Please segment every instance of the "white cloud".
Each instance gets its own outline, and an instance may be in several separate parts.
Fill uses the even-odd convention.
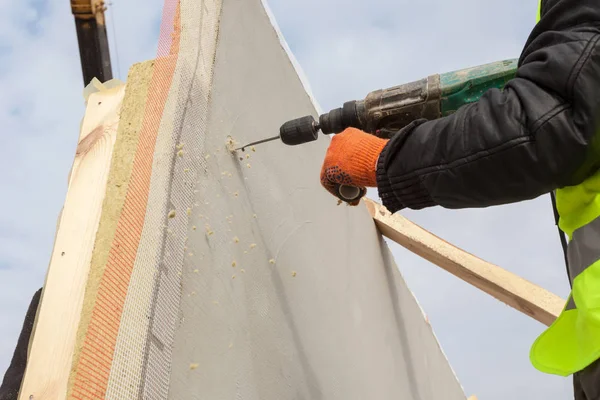
[[[42,284],[53,243],[56,220],[65,196],[66,181],[73,157],[80,120],[83,114],[81,70],[74,24],[68,2],[43,0],[17,1],[0,0],[0,134],[0,179],[3,189],[0,204],[0,334],[0,371],[6,370],[30,297]],[[417,79],[432,74],[517,56],[534,22],[537,2],[464,0],[447,2],[439,0],[415,1],[270,0],[270,5],[287,40],[306,73],[319,103],[325,108],[337,107],[347,100],[362,97],[371,90]],[[512,398],[545,399],[565,399],[572,393],[570,381],[535,372],[528,362],[528,348],[542,326],[395,245],[391,246],[401,270],[429,316],[440,341],[467,392],[488,400]],[[482,210],[453,211],[434,209],[401,213],[438,235],[483,258],[496,263],[565,297],[569,291],[548,197],[525,203]],[[113,27],[117,37],[120,78],[125,79],[130,64],[154,57],[163,1],[112,0],[112,13],[107,13],[110,39],[114,49]],[[118,59],[113,51],[113,64]]]

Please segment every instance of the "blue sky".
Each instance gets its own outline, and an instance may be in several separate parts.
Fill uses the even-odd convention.
[[[0,181],[4,190],[0,200],[0,316],[0,371],[4,371],[10,359],[30,297],[42,285],[54,239],[56,220],[65,196],[67,178],[74,153],[80,120],[83,114],[82,80],[73,18],[67,1],[0,1]],[[508,58],[517,58],[535,20],[537,0],[506,0],[502,2],[487,0],[423,1],[393,0],[348,1],[334,0],[270,0],[270,5],[293,52],[304,69],[317,100],[324,109],[340,106],[344,101],[363,97],[369,91],[421,78],[433,73],[448,71]],[[488,400],[503,400],[507,398],[564,399],[572,397],[571,380],[540,374],[528,362],[529,346],[544,327],[395,245],[390,245],[403,274],[428,315],[447,356],[467,393]],[[402,211],[405,216],[447,240],[487,260],[496,263],[566,298],[568,291],[565,270],[548,196],[530,202],[486,209],[450,211],[437,208],[419,211]],[[123,79],[132,63],[154,58],[162,7],[162,0],[111,0],[107,14],[112,53],[115,75]],[[118,58],[115,49],[115,37],[118,43]]]

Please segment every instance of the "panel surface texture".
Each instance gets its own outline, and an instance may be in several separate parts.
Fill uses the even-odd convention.
[[[279,125],[289,119],[317,112],[260,0],[223,0],[212,79],[207,78],[205,46],[199,45],[199,52],[189,51],[184,38],[187,24],[196,32],[204,32],[207,14],[185,13],[186,3],[201,4],[184,0],[182,4],[182,36],[180,57],[196,69],[181,84],[178,116],[184,151],[180,168],[184,168],[186,157],[198,167],[191,181],[194,198],[188,209],[176,211],[187,224],[179,315],[174,340],[169,386],[169,399],[373,399],[396,398],[422,400],[466,398],[414,298],[406,287],[385,244],[363,204],[358,207],[341,206],[319,185],[319,172],[329,139],[324,137],[303,146],[289,147],[277,141],[233,154],[226,149],[228,135],[239,144],[278,134]],[[211,82],[207,110],[202,109],[207,79]],[[212,1],[197,10],[217,10]],[[178,173],[185,184],[185,173],[175,170],[174,180]]]

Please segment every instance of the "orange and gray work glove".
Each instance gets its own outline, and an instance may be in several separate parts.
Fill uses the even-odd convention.
[[[360,189],[360,195],[352,201],[345,200],[351,205],[358,205],[361,199],[366,193],[366,187],[377,187],[376,170],[378,157],[388,141],[354,128],[349,128],[333,137],[324,161],[321,172],[321,184],[331,193],[340,199],[340,187],[348,186]]]

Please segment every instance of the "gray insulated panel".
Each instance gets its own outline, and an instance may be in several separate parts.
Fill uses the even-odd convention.
[[[186,151],[173,165],[170,202],[181,210],[189,202],[185,224],[186,247],[166,246],[174,259],[183,260],[180,268],[167,262],[161,276],[156,298],[169,304],[154,307],[151,334],[157,345],[147,345],[148,359],[168,364],[169,376],[164,378],[164,365],[145,365],[144,392],[148,398],[161,398],[167,385],[169,399],[312,399],[341,399],[464,400],[465,395],[411,292],[407,288],[390,253],[365,208],[341,205],[319,185],[319,172],[329,141],[326,136],[306,145],[291,147],[275,141],[233,154],[226,147],[228,135],[240,144],[276,135],[281,124],[286,120],[317,112],[261,0],[181,0],[182,46],[176,74],[177,106],[173,116],[175,136]]]

